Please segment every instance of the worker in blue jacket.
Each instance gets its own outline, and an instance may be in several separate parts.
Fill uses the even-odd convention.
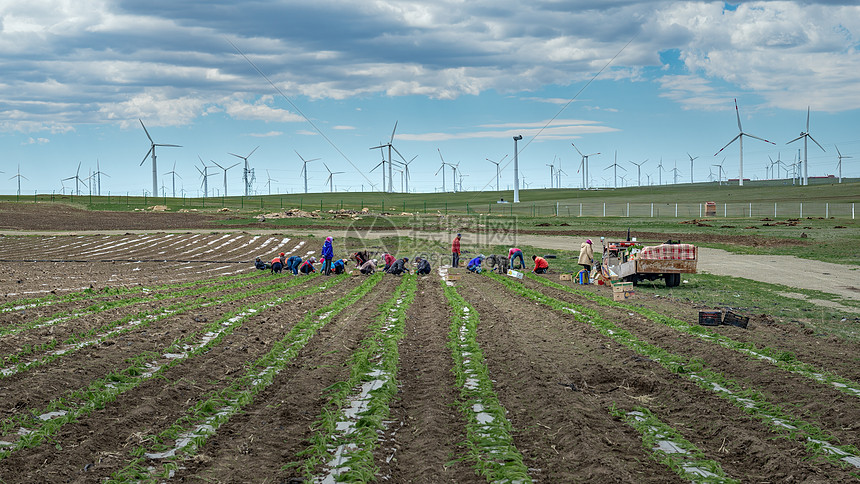
[[[345,272],[348,261],[347,259],[338,259],[333,262],[332,266],[332,270],[333,270],[335,274],[342,274]]]
[[[286,265],[286,269],[292,271],[293,275],[297,275],[299,267],[302,262],[302,258],[299,256],[291,256],[287,261]]]
[[[467,266],[467,270],[474,273],[481,274],[481,268],[482,262],[485,258],[483,254],[482,254],[470,260]]]
[[[332,237],[328,236],[323,244],[321,256],[323,260],[323,266],[321,272],[328,276],[331,272],[333,255]]]

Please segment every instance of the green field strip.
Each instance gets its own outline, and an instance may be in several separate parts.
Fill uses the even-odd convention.
[[[573,294],[590,300],[602,305],[635,312],[654,322],[664,325],[676,330],[719,345],[725,348],[739,352],[751,358],[766,361],[785,371],[831,386],[842,392],[854,397],[860,398],[860,384],[831,372],[798,360],[792,353],[778,350],[768,347],[759,347],[753,342],[741,342],[730,338],[712,329],[696,324],[692,324],[660,313],[651,309],[617,302],[610,298],[556,283],[540,277],[529,275],[530,279],[537,281],[541,284]]]
[[[399,361],[398,343],[403,338],[407,310],[414,299],[417,288],[417,280],[415,275],[404,275],[401,282],[390,298],[378,308],[378,317],[367,327],[369,334],[360,344],[349,360],[350,378],[329,387],[329,400],[315,424],[310,446],[298,454],[305,457],[305,461],[295,464],[308,482],[368,482],[376,479],[379,470],[375,463],[374,452],[380,447],[379,439],[387,427],[385,422],[390,413],[390,403],[397,391],[396,377]],[[314,470],[323,469],[324,476],[314,475]]]
[[[466,430],[468,455],[463,459],[472,463],[478,474],[485,477],[489,482],[506,483],[532,483],[522,455],[513,443],[513,428],[506,416],[506,411],[495,392],[481,349],[477,341],[477,328],[480,322],[478,312],[459,294],[454,286],[448,286],[445,281],[440,281],[448,304],[453,312],[448,341],[454,363],[453,370],[460,396],[457,406],[467,421]]]
[[[36,298],[27,298],[0,304],[0,313],[30,309],[36,307],[44,307],[60,303],[71,302],[129,294],[180,289],[184,289],[200,285],[215,284],[236,279],[242,279],[259,277],[259,273],[249,272],[244,274],[238,274],[171,284],[163,284],[150,287],[146,286],[138,286],[132,287],[120,286],[98,289],[88,289],[60,296],[53,295]]]
[[[13,451],[40,445],[64,425],[102,408],[121,394],[138,386],[144,382],[163,374],[166,370],[207,351],[240,326],[246,319],[267,308],[304,296],[320,292],[345,280],[349,276],[337,276],[323,280],[321,284],[286,295],[251,304],[226,314],[200,330],[175,341],[161,351],[144,353],[130,359],[131,365],[125,369],[112,372],[105,377],[94,381],[85,388],[73,391],[52,401],[43,409],[25,411],[0,423],[0,434],[18,433],[21,437],[14,442],[0,442],[0,459],[7,457]],[[266,292],[273,292],[289,287],[285,285],[269,287]]]
[[[72,354],[76,351],[86,347],[98,344],[128,332],[148,326],[154,322],[170,317],[179,315],[191,310],[241,299],[260,292],[245,292],[236,294],[230,294],[184,302],[161,308],[143,311],[123,317],[94,329],[74,335],[61,342],[53,340],[37,347],[29,347],[16,354],[3,357],[3,363],[13,363],[13,365],[0,369],[0,379],[4,378],[42,366],[58,359]],[[248,281],[241,281],[228,285],[223,285],[206,292],[221,291],[246,286]],[[303,282],[302,278],[295,278],[278,286],[287,289]],[[27,358],[40,352],[47,352],[47,355]],[[253,290],[268,292],[264,287]]]
[[[554,309],[572,314],[577,321],[591,325],[605,336],[635,352],[656,362],[671,372],[688,378],[698,386],[715,394],[740,408],[749,416],[762,422],[772,431],[796,440],[801,440],[810,454],[826,458],[830,462],[838,466],[860,468],[860,451],[852,445],[835,445],[831,443],[835,440],[827,431],[805,421],[791,417],[782,406],[768,401],[763,394],[753,389],[744,389],[742,385],[707,367],[702,360],[673,354],[655,345],[639,340],[630,332],[601,317],[595,310],[553,298],[533,289],[527,288],[517,281],[505,276],[487,273],[487,277],[494,279],[514,293]]]
[[[290,331],[284,338],[274,344],[271,350],[251,364],[245,374],[234,379],[224,388],[212,393],[187,410],[186,415],[179,419],[167,429],[152,438],[149,448],[139,447],[132,450],[132,459],[124,468],[111,476],[108,482],[131,482],[170,477],[183,457],[181,453],[192,454],[202,447],[211,436],[234,415],[253,402],[254,397],[273,383],[275,378],[298,354],[321,328],[343,311],[363,298],[382,280],[383,275],[379,273],[365,279],[362,283],[347,294],[322,308],[307,314]],[[153,461],[163,461],[157,468],[152,466]]]
[[[613,416],[620,419],[635,429],[641,434],[644,446],[654,460],[669,467],[683,479],[696,483],[737,484],[741,482],[727,476],[718,462],[708,458],[705,454],[673,428],[658,419],[654,414],[644,407],[637,407],[629,411],[620,410],[613,405],[610,411]]]
[[[122,308],[144,303],[161,301],[216,292],[243,286],[255,281],[238,280],[232,281],[228,284],[210,285],[178,291],[162,292],[136,297],[116,300],[99,302],[79,311],[74,312],[68,311],[57,313],[9,328],[0,329],[0,338],[21,333],[30,330],[42,328],[85,316],[97,314],[108,310]],[[260,279],[265,282],[270,282],[276,278]]]

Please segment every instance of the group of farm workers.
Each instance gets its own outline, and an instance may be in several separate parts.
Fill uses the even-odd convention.
[[[517,268],[525,269],[526,266],[522,249],[513,247],[509,249],[507,260],[506,260],[502,267],[507,267],[514,268],[514,262],[518,262]],[[458,267],[461,253],[460,243],[462,234],[458,233],[452,242],[452,267]],[[531,255],[535,265],[531,272],[541,274],[547,272],[549,265],[545,258],[535,255]],[[482,254],[468,261],[467,266],[468,271],[476,273],[481,273],[483,262],[488,259]],[[498,262],[494,257],[494,263]]]
[[[260,256],[255,259],[255,268],[262,270],[269,270],[273,273],[288,271],[294,275],[315,273],[316,257],[311,256],[304,260],[300,257],[294,255],[287,258],[283,251],[269,263],[264,262]],[[327,237],[322,247],[320,272],[325,275],[345,273],[349,259],[334,259],[333,242],[332,237]],[[397,258],[387,252],[382,255],[383,268],[382,272],[397,275],[411,272],[407,266],[409,257]],[[518,263],[516,268],[525,269],[524,255],[522,249],[511,247],[506,260],[501,256],[491,256],[493,265],[499,264],[503,268],[514,268],[514,262]],[[355,252],[351,257],[362,274],[374,274],[377,270],[377,259],[370,259],[365,252]],[[591,238],[581,244],[578,262],[586,271],[590,272],[594,261],[593,248]],[[462,235],[458,233],[452,243],[452,267],[458,267],[461,253],[460,244]],[[488,259],[482,253],[467,262],[467,271],[481,273],[483,262]],[[534,264],[533,273],[542,274],[547,272],[549,265],[544,257],[532,255]],[[429,274],[431,269],[429,260],[421,257],[415,257],[416,274]]]
[[[255,268],[261,270],[269,270],[273,273],[280,273],[284,271],[290,271],[293,275],[308,274],[318,272],[314,266],[317,262],[316,258],[311,256],[304,260],[298,256],[294,255],[287,258],[285,253],[281,252],[267,264],[258,256],[255,260]],[[321,254],[321,265],[320,272],[325,275],[336,274],[343,274],[350,259],[334,259],[333,238],[327,237],[322,247]],[[410,260],[406,257],[398,259],[390,254],[383,254],[384,265],[383,272],[396,275],[411,272],[407,265]],[[377,270],[377,260],[368,258],[366,252],[355,252],[351,257],[362,274],[374,274]],[[429,274],[431,269],[429,261],[425,258],[415,257],[416,274]]]

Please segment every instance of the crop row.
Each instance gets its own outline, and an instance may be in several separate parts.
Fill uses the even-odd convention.
[[[711,391],[742,409],[751,417],[761,421],[773,431],[804,442],[809,453],[823,457],[838,465],[860,467],[860,452],[852,445],[835,445],[831,443],[834,439],[824,430],[810,423],[790,417],[782,406],[768,401],[764,395],[753,389],[744,389],[740,384],[709,368],[701,361],[674,354],[652,344],[639,340],[634,335],[602,317],[598,312],[588,308],[552,298],[540,292],[525,287],[520,283],[502,276],[488,275],[515,293],[552,308],[573,314],[576,320],[593,326],[603,335],[656,362],[671,372],[687,377],[702,388]]]
[[[207,351],[242,324],[245,319],[263,309],[303,296],[320,292],[342,281],[343,276],[325,280],[320,284],[293,293],[246,305],[237,310],[225,314],[217,320],[177,340],[162,350],[146,352],[130,359],[130,366],[121,370],[113,371],[106,376],[90,383],[87,387],[72,391],[51,401],[45,408],[21,412],[3,421],[0,430],[4,434],[14,431],[21,436],[16,442],[7,442],[0,454],[2,459],[15,450],[37,446],[65,424],[104,407],[109,402],[114,400],[120,395],[161,374],[167,369]],[[297,285],[309,278],[296,278],[280,284],[241,293],[236,298],[248,297],[249,293],[271,293]]]
[[[848,395],[860,398],[860,384],[838,375],[832,372],[798,360],[792,353],[767,347],[760,347],[752,342],[743,342],[737,341],[703,326],[690,324],[686,322],[657,312],[651,309],[618,302],[606,297],[553,282],[541,277],[529,276],[534,280],[544,285],[568,292],[591,300],[605,306],[619,308],[637,313],[656,323],[664,325],[673,329],[719,345],[725,348],[736,351],[755,359],[766,361],[781,369],[821,383],[828,384]]]
[[[300,465],[300,472],[315,482],[351,481],[356,482],[369,482],[379,472],[374,462],[374,450],[379,449],[379,435],[383,433],[390,410],[390,401],[397,392],[396,376],[399,362],[398,342],[403,337],[407,310],[414,299],[417,286],[415,275],[407,275],[387,301],[380,306],[377,316],[368,329],[369,334],[362,341],[349,360],[350,377],[329,387],[328,401],[314,425],[314,432],[308,448],[299,454],[306,457]],[[320,469],[326,475],[314,477],[314,472]]]
[[[185,415],[152,439],[150,447],[138,447],[132,450],[131,460],[123,469],[112,476],[112,481],[126,482],[159,477],[170,477],[182,459],[193,454],[205,444],[206,440],[234,415],[253,402],[254,396],[269,386],[280,371],[289,363],[320,329],[345,309],[368,294],[383,277],[379,274],[368,278],[360,285],[344,296],[324,307],[308,314],[282,339],[266,354],[252,363],[244,374],[232,380],[223,388],[204,398],[186,411]],[[347,276],[339,276],[324,283],[316,289],[323,290]],[[163,460],[160,468],[150,468],[147,462]]]

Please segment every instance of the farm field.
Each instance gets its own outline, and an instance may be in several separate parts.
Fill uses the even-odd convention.
[[[764,314],[753,315],[748,330],[726,325],[707,329],[695,323],[701,302],[642,294],[626,302],[614,302],[607,288],[574,285],[551,274],[517,279],[491,274],[466,274],[457,282],[444,282],[445,267],[427,276],[295,276],[253,270],[254,256],[281,252],[304,257],[319,249],[319,240],[300,237],[201,232],[74,236],[8,236],[0,239],[0,255],[5,269],[0,282],[0,482],[320,482],[377,480],[387,482],[775,482],[845,482],[860,477],[860,373],[858,340],[778,323]]]

